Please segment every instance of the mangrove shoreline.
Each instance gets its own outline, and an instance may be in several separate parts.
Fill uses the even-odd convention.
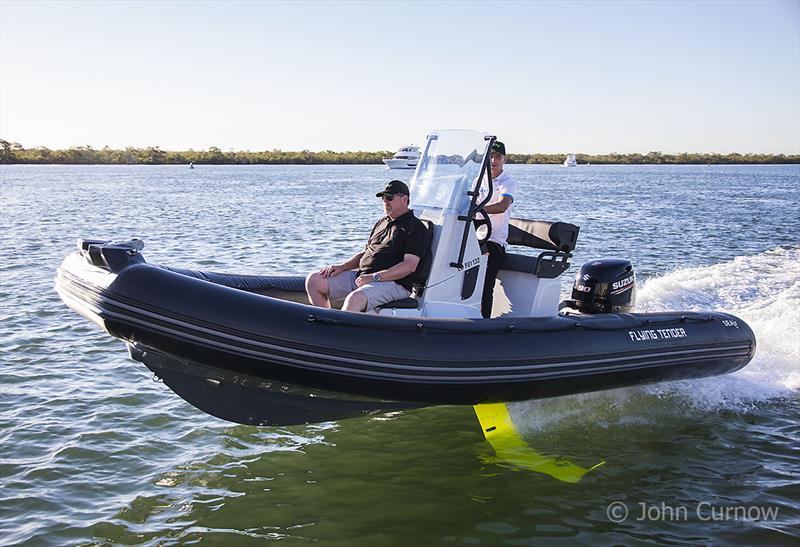
[[[43,147],[25,149],[18,143],[0,140],[0,164],[72,164],[95,165],[162,165],[177,164],[256,165],[260,164],[277,165],[380,164],[385,157],[391,157],[392,152],[386,151],[369,152],[365,151],[344,152],[324,151],[319,152],[274,150],[266,151],[224,151],[213,146],[207,150],[167,151],[158,147],[114,149],[107,147],[96,149],[88,145],[58,150],[53,150]],[[745,154],[689,153],[669,154],[658,152],[645,153],[575,154],[579,164],[615,164],[619,165],[654,164],[800,164],[800,154]],[[508,163],[523,164],[561,164],[567,154],[512,154],[507,157]]]

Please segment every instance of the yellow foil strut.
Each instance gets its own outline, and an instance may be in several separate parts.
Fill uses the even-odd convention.
[[[524,441],[514,426],[505,403],[492,403],[473,406],[485,437],[495,451],[495,457],[487,458],[487,462],[511,466],[512,468],[525,469],[549,475],[564,482],[577,483],[586,473],[603,465],[605,460],[588,469],[577,466],[566,460],[549,457],[535,451]]]

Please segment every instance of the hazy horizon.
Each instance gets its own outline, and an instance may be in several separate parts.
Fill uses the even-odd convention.
[[[409,144],[421,145],[429,131],[445,128],[469,128],[497,134],[511,154],[558,153],[606,154],[617,153],[800,154],[800,1],[750,2],[398,2],[26,2],[3,0],[0,4],[0,138],[32,148],[64,149],[79,146],[114,149],[156,147],[169,151],[206,150],[214,145],[224,151],[392,151]]]
[[[78,144],[63,148],[52,148],[41,145],[35,147],[27,146],[14,140],[1,137],[0,140],[5,140],[13,144],[20,144],[24,149],[29,150],[42,147],[52,150],[67,150],[71,148],[78,148],[87,146],[95,150],[102,150],[106,148],[114,150],[125,150],[129,148],[145,149],[151,146],[166,152],[195,152],[206,151],[213,147],[217,148],[224,153],[234,152],[239,153],[253,153],[278,151],[288,153],[308,152],[315,153],[333,152],[341,154],[354,153],[393,153],[397,151],[392,149],[352,150],[317,150],[305,148],[292,150],[279,148],[263,149],[242,149],[226,148],[214,145],[204,148],[169,149],[154,145],[140,147],[136,146],[111,147],[107,145],[97,146],[89,144]],[[570,154],[592,156],[598,156],[615,154],[622,155],[629,155],[638,154],[645,155],[654,152],[666,155],[692,154],[703,155],[730,155],[734,154],[745,155],[778,155],[791,156],[800,154],[800,151],[791,153],[773,152],[763,152],[735,151],[723,153],[712,151],[699,151],[683,150],[676,152],[667,152],[659,150],[645,150],[621,152],[615,151],[592,153],[586,151],[564,151],[543,152],[539,151],[508,151],[509,154],[531,155],[540,154],[547,155]],[[424,140],[419,144],[424,145]]]

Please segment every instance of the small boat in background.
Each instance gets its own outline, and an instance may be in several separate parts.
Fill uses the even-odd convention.
[[[407,146],[402,148],[391,158],[384,158],[382,161],[391,169],[415,169],[420,157],[420,149],[416,146]]]
[[[189,167],[189,169],[193,169],[195,168],[193,162],[190,162]]]
[[[573,154],[569,154],[564,161],[563,164],[568,167],[573,167],[577,166],[576,156]]]

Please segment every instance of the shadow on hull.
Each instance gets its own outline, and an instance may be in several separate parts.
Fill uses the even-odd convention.
[[[143,363],[175,393],[200,410],[221,419],[246,425],[269,426],[284,426],[331,421],[401,410],[420,408],[427,405],[410,403],[351,398],[343,398],[337,394],[239,375],[222,378],[214,369],[192,361],[185,360],[129,343],[129,350],[132,358]]]

